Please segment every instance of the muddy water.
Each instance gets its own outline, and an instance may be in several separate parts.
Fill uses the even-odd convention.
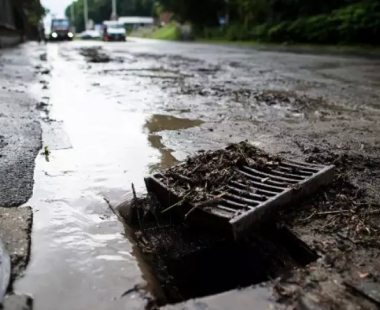
[[[158,149],[161,154],[161,159],[160,163],[156,164],[150,165],[150,171],[151,173],[162,168],[164,169],[172,166],[178,162],[172,154],[172,150],[167,148],[162,142],[162,137],[157,133],[162,131],[171,130],[177,130],[182,129],[189,128],[201,125],[204,122],[200,120],[191,120],[182,118],[178,118],[173,116],[156,114],[157,115],[153,115],[146,120],[144,127],[149,132],[148,139],[152,147]]]
[[[44,144],[50,148],[49,162],[42,154],[36,159],[34,195],[28,203],[34,210],[31,259],[24,277],[15,284],[16,291],[33,295],[35,310],[71,309],[142,309],[145,303],[140,295],[136,294],[121,297],[123,293],[137,284],[145,285],[149,276],[143,264],[136,259],[136,250],[124,232],[124,228],[109,209],[103,198],[116,202],[129,196],[132,181],[138,191],[144,191],[143,177],[153,170],[172,165],[177,161],[162,144],[159,134],[160,130],[172,130],[200,125],[201,121],[193,121],[129,110],[122,107],[115,98],[111,98],[90,87],[91,83],[76,61],[69,61],[59,54],[59,45],[49,45],[48,50],[49,63],[52,67],[49,90],[40,96],[49,97],[50,109],[49,120],[42,123]],[[135,105],[144,103],[143,99],[129,95],[128,99]],[[106,84],[112,85],[113,81],[107,80]]]

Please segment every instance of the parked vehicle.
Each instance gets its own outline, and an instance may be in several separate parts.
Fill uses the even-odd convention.
[[[124,24],[120,23],[117,21],[105,21],[103,24],[103,30],[102,37],[103,41],[126,41],[126,28],[125,30]]]
[[[74,36],[74,35],[71,30],[70,20],[63,18],[54,18],[51,23],[51,27],[50,40],[72,40]]]
[[[88,30],[83,32],[78,35],[81,39],[86,40],[93,40],[100,39],[101,37],[101,33],[99,31],[95,30]]]

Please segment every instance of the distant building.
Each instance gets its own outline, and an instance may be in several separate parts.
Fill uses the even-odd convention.
[[[161,26],[165,26],[165,25],[169,24],[172,18],[172,14],[168,12],[164,12],[160,13],[158,18],[159,22],[159,23]]]
[[[154,23],[154,19],[151,17],[119,17],[118,22],[123,24],[127,27],[136,28],[134,29],[141,28],[148,28],[153,27]]]

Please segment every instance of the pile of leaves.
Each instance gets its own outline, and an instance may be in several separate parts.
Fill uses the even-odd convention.
[[[224,194],[226,190],[226,186],[232,179],[243,184],[246,184],[245,176],[235,170],[240,166],[245,165],[263,171],[265,171],[277,166],[281,162],[281,158],[273,156],[255,147],[244,141],[236,144],[230,144],[227,148],[214,151],[200,151],[197,156],[188,158],[185,163],[173,167],[167,170],[162,173],[165,179],[165,184],[175,193],[180,197],[194,203],[206,202],[214,199],[219,196]]]

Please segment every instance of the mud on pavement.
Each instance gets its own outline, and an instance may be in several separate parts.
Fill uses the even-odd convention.
[[[48,45],[47,52],[35,65],[40,97],[38,105],[19,101],[25,111],[20,120],[28,125],[28,140],[13,140],[8,149],[24,142],[23,150],[29,150],[22,158],[33,164],[41,143],[38,123],[34,124],[30,113],[39,113],[44,136],[44,145],[49,147],[49,158],[38,156],[36,161],[34,194],[29,202],[34,210],[33,240],[31,262],[23,278],[16,282],[17,291],[34,295],[34,309],[110,309],[155,307],[157,301],[165,309],[216,309],[247,308],[254,303],[260,308],[341,309],[353,308],[376,309],[379,274],[379,220],[379,177],[379,61],[375,59],[322,55],[283,53],[272,50],[261,51],[250,48],[135,40],[126,43],[104,44],[85,42]],[[163,280],[150,263],[158,258],[133,243],[130,227],[124,228],[105,203],[104,197],[114,206],[121,199],[131,199],[130,183],[134,182],[137,192],[144,193],[143,177],[160,170],[168,168],[201,150],[214,150],[244,139],[270,153],[316,163],[337,165],[337,172],[333,184],[321,190],[314,196],[281,213],[275,229],[277,236],[296,234],[302,247],[318,255],[299,264],[293,251],[276,246],[276,236],[263,234],[254,240],[254,244],[275,244],[258,259],[273,266],[273,272],[254,277],[254,267],[245,281],[228,281],[231,273],[218,283],[211,281],[197,292],[185,287],[187,294],[171,299],[162,290]],[[32,186],[23,178],[16,182],[25,182],[28,195],[12,195],[8,201],[12,206],[24,203],[30,195]],[[206,239],[212,241],[219,255],[228,260],[224,240]],[[189,231],[185,229],[172,234],[180,241],[187,238]],[[263,259],[267,254],[284,258],[276,261]],[[13,83],[9,86],[14,92],[25,91]],[[3,58],[16,70],[17,65],[7,58]],[[184,242],[183,253],[192,249]],[[208,271],[193,264],[194,270]],[[241,253],[252,253],[246,248],[240,249]],[[230,254],[237,249],[229,244]],[[183,278],[177,277],[174,282],[182,283]],[[199,256],[212,260],[217,258],[210,256]],[[164,305],[175,301],[183,304]],[[198,237],[192,233],[188,240]],[[153,232],[151,238],[158,239]]]
[[[321,308],[344,309],[357,306],[366,309],[375,309],[379,304],[378,268],[380,263],[379,240],[379,220],[380,212],[378,188],[380,168],[379,153],[379,106],[378,77],[375,72],[379,65],[378,60],[340,56],[282,54],[272,51],[250,55],[251,51],[230,49],[227,57],[224,50],[214,51],[215,57],[210,57],[210,50],[216,47],[197,45],[196,52],[181,45],[182,55],[134,52],[133,47],[125,50],[126,57],[145,64],[144,70],[158,72],[156,76],[142,76],[129,71],[115,73],[119,75],[137,76],[149,80],[167,93],[165,105],[156,104],[155,109],[171,114],[180,115],[205,121],[202,126],[175,132],[163,132],[162,143],[179,153],[191,154],[197,150],[222,147],[228,143],[246,139],[266,150],[313,163],[337,165],[337,172],[333,184],[321,190],[313,197],[282,213],[282,223],[297,233],[302,240],[319,255],[319,259],[303,268],[297,268],[264,285],[272,291],[272,296],[279,304],[311,309]],[[243,300],[251,293],[248,289],[236,294]],[[166,79],[164,73],[176,71],[176,78]],[[217,298],[212,298],[211,306],[221,306]],[[196,309],[196,303],[189,302],[186,306]],[[241,58],[235,62],[225,61],[233,57]]]

